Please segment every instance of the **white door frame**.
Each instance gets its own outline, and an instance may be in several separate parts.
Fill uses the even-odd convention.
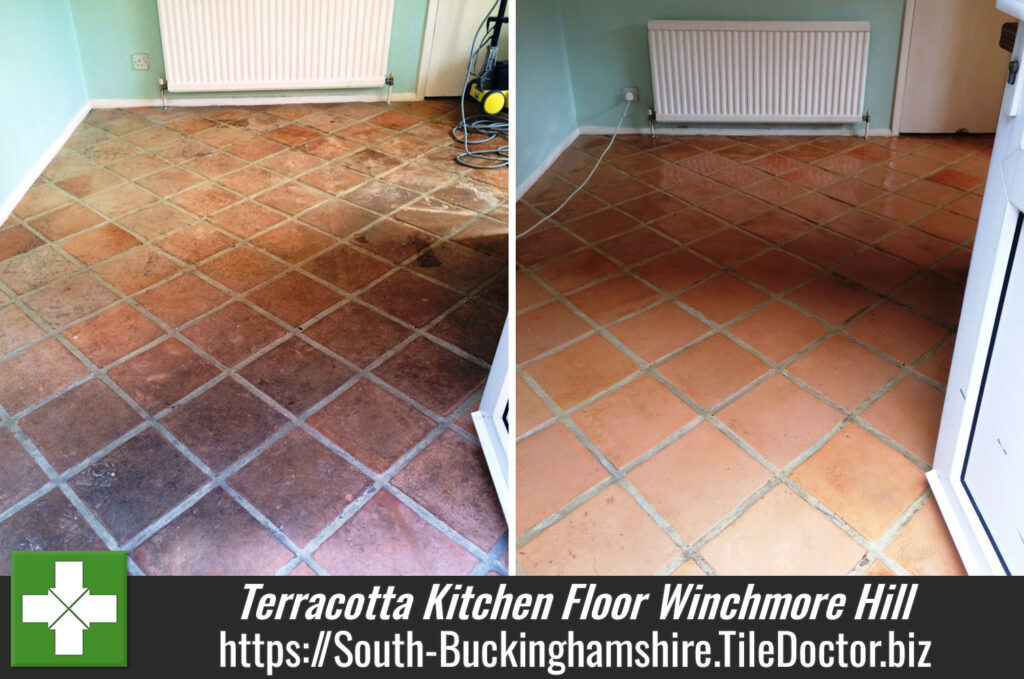
[[[1006,87],[968,277],[944,404],[933,469],[927,477],[967,571],[972,574],[1001,574],[1006,572],[991,537],[963,482],[963,475],[992,342],[1017,228],[1017,221],[1024,207],[1024,79],[1019,77],[1016,85]],[[1024,17],[1024,3],[1020,0],[998,0],[999,9],[1019,17]],[[1024,26],[1023,22],[1018,29],[1013,59],[1021,59],[1024,54]]]
[[[471,414],[507,525],[513,526],[515,484],[513,471],[514,465],[514,449],[509,430],[514,417],[514,409],[512,405],[509,334],[509,321],[507,316],[480,403],[480,410]]]
[[[423,100],[425,96],[430,64],[430,56],[434,41],[437,20],[439,0],[429,0],[422,44],[416,93],[417,100]]]
[[[905,92],[905,85],[908,68],[914,12],[916,7],[916,0],[905,0],[903,22],[897,76],[890,127],[892,136],[898,136],[900,132],[902,119],[903,99]]]

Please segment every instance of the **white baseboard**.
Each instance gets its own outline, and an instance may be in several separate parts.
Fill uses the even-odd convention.
[[[51,144],[15,187],[11,193],[0,202],[0,224],[5,221],[32,186],[32,185],[62,148],[75,130],[79,126],[91,109],[91,105],[88,101],[73,115],[61,133]]]
[[[863,128],[858,129],[847,126],[789,126],[781,125],[732,127],[708,125],[697,127],[670,127],[655,125],[654,131],[656,135],[681,136],[708,135],[751,136],[785,135],[802,136],[863,136]],[[615,126],[581,126],[578,133],[582,135],[612,135],[615,131]],[[623,127],[619,134],[630,135],[650,135],[650,127]],[[893,136],[890,129],[870,129],[870,137],[886,137]]]
[[[571,144],[572,144],[581,133],[581,128],[576,128],[569,133],[559,144],[555,146],[541,164],[525,179],[516,186],[516,200],[520,199],[540,178],[551,166],[565,150]]]
[[[287,104],[366,102],[382,102],[387,100],[386,93],[365,94],[298,95],[286,96],[200,96],[183,96],[168,95],[168,105],[172,107],[189,107],[234,105],[245,106]],[[97,109],[147,107],[160,106],[164,103],[160,98],[154,99],[92,99],[91,106]],[[391,102],[404,102],[418,100],[416,93],[394,93],[391,98]]]

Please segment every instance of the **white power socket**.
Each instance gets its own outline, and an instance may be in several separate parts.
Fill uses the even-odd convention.
[[[134,70],[149,70],[150,66],[150,59],[148,54],[144,53],[137,53],[132,55],[132,66]]]
[[[628,86],[623,88],[623,91],[626,101],[638,101],[638,88],[634,86]]]

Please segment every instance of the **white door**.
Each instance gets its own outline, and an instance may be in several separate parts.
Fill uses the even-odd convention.
[[[907,20],[904,41],[909,41],[900,120],[897,127],[901,133],[951,133],[964,130],[974,133],[992,133],[995,129],[1009,54],[998,46],[1001,24],[1014,19],[996,9],[994,0],[907,0]]]
[[[1024,240],[1021,235],[1024,211],[1024,75],[1019,75],[1013,84],[1006,84],[970,269],[936,451],[934,470],[927,476],[969,573],[1024,573],[1024,409],[1018,389],[1024,378]],[[999,7],[1024,17],[1024,0],[999,0]],[[1024,31],[1019,30],[1013,59],[1020,63],[1024,49]]]
[[[503,329],[480,403],[480,410],[471,414],[484,455],[506,522],[511,528],[514,491],[514,483],[511,473],[514,463],[514,454],[510,434],[510,375],[509,323],[507,317]]]
[[[428,32],[432,33],[423,57],[426,77],[425,97],[450,97],[461,96],[465,80],[468,61],[472,46],[474,35],[493,4],[491,0],[434,0],[431,15],[428,19]],[[499,45],[499,59],[508,59],[508,23],[502,27]],[[431,19],[433,24],[432,32],[429,26]]]

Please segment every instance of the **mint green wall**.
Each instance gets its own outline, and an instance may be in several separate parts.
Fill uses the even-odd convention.
[[[0,0],[0,206],[8,198],[88,99],[78,56],[78,50],[68,0]]]
[[[646,109],[651,106],[651,76],[646,25],[647,20],[779,20],[870,21],[872,26],[866,98],[866,106],[872,113],[872,125],[877,128],[889,128],[897,73],[904,2],[900,0],[685,0],[557,0],[561,6],[570,71],[574,87],[577,118],[580,125],[614,126],[621,115],[622,86],[635,85],[640,87],[640,105],[632,106],[625,126],[646,127]],[[520,22],[524,20],[524,8],[532,3],[520,2]],[[524,39],[521,26],[519,36]]]
[[[156,99],[161,95],[156,80],[164,71],[156,0],[70,0],[81,49],[82,63],[90,97],[94,99]],[[396,74],[394,93],[414,93],[416,89],[428,0],[395,0],[389,67]],[[223,96],[311,95],[381,93],[383,89],[343,89],[279,92],[230,92]],[[132,53],[146,53],[150,54],[151,68],[147,71],[134,71],[131,66]],[[197,95],[171,94],[173,98],[217,96],[217,93],[205,92]]]
[[[516,108],[516,185],[521,186],[544,161],[555,147],[577,128],[577,116],[573,93],[573,84],[566,51],[565,33],[558,3],[551,0],[518,0],[516,14],[516,90],[513,94],[513,101]]]

